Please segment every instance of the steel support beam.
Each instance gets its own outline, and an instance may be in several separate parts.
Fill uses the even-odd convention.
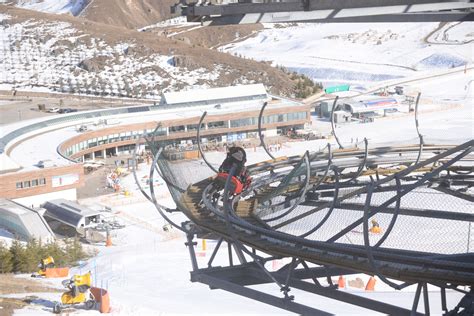
[[[236,294],[262,302],[270,305],[276,307],[296,313],[304,315],[325,316],[334,315],[315,308],[313,308],[303,305],[284,298],[280,298],[257,290],[241,286],[237,284],[221,279],[212,276],[204,273],[193,273],[191,276],[191,281],[203,283],[208,285],[212,288],[218,288]]]
[[[214,24],[278,23],[287,22],[322,22],[326,23],[371,22],[437,22],[460,21],[474,21],[474,15],[471,11],[474,5],[471,1],[455,1],[415,0],[411,1],[401,0],[378,1],[374,0],[301,0],[303,1],[285,2],[250,3],[243,3],[206,6],[192,4],[182,7],[182,15],[186,15],[189,21],[203,21],[208,18]]]
[[[456,220],[470,222],[474,222],[474,214],[470,213],[463,213],[457,212],[443,211],[428,209],[422,209],[400,208],[399,215],[400,215],[431,218],[453,220]],[[364,205],[353,203],[342,203],[337,205],[337,209],[351,210],[356,211],[363,211]],[[319,201],[309,201],[301,203],[302,206],[318,206],[323,205],[327,202]],[[393,214],[396,208],[392,207],[386,207],[377,212],[384,214]]]

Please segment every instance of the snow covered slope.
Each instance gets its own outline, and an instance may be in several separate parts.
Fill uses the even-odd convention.
[[[254,37],[238,43],[231,43],[220,50],[259,60],[271,61],[275,65],[282,65],[290,69],[307,75],[316,81],[320,81],[327,85],[342,83],[362,84],[410,76],[421,70],[442,69],[461,66],[473,62],[474,23],[467,22],[457,23],[444,24],[432,23],[326,24],[266,25],[266,29]]]
[[[60,14],[65,13],[69,13],[75,16],[79,14],[87,4],[88,4],[89,0],[18,0],[17,6],[22,8],[44,12]]]
[[[275,93],[286,93],[291,95],[295,85],[289,75],[280,70],[263,63],[242,59],[215,51],[188,45],[184,43],[151,34],[104,25],[65,15],[52,15],[0,5],[0,90],[7,90],[11,89],[44,92],[56,92],[104,96],[156,98],[163,92],[180,90],[192,86],[213,87],[260,82],[264,84]]]

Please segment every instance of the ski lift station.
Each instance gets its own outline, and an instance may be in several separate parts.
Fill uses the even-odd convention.
[[[15,237],[21,240],[26,241],[33,239],[44,241],[50,241],[54,239],[54,234],[48,224],[40,213],[36,210],[24,206],[6,199],[0,199],[0,229],[5,230],[10,233]]]
[[[83,229],[96,227],[99,224],[101,211],[97,211],[78,204],[74,202],[63,199],[59,199],[55,200],[49,201],[42,206],[46,211],[44,215],[48,220],[54,220],[73,228],[77,231],[83,233]]]
[[[368,99],[357,101],[352,99],[348,99],[342,100],[337,103],[335,112],[342,111],[346,112],[351,117],[359,119],[365,116],[384,115],[386,111],[397,110],[399,105],[398,101],[394,98],[376,98],[374,99]],[[333,102],[332,100],[321,102],[320,107],[320,115],[323,117],[330,118],[332,112]],[[338,115],[338,117],[345,116],[347,115]]]

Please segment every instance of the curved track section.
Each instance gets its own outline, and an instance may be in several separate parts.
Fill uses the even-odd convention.
[[[346,226],[330,224],[332,228],[319,235],[315,232],[306,238],[301,238],[294,234],[302,225],[293,224],[302,221],[308,226],[312,215],[328,208],[330,202],[326,202],[323,198],[313,201],[306,199],[307,210],[287,214],[279,224],[270,226],[263,220],[270,215],[264,212],[260,212],[261,202],[278,187],[272,188],[272,183],[280,182],[285,174],[274,177],[272,182],[261,188],[246,198],[233,197],[231,202],[233,215],[228,222],[219,214],[224,214],[224,206],[212,201],[212,179],[206,179],[190,186],[182,197],[183,212],[197,225],[209,231],[230,238],[227,225],[231,224],[238,240],[246,245],[275,256],[294,257],[318,264],[326,264],[371,274],[376,274],[410,283],[426,282],[436,284],[448,283],[452,285],[474,285],[474,253],[462,254],[463,260],[458,260],[461,254],[453,253],[447,248],[434,251],[409,246],[408,236],[397,236],[400,246],[396,248],[386,240],[387,247],[383,247],[383,243],[377,243],[379,236],[374,237],[369,231],[367,220],[379,214],[394,218],[401,210],[391,210],[390,205],[397,204],[397,200],[411,194],[421,198],[426,187],[448,180],[444,174],[451,170],[459,170],[459,163],[470,161],[474,142],[470,142],[460,146],[451,148],[435,146],[425,148],[425,152],[442,152],[406,169],[390,169],[380,168],[362,173],[361,178],[375,172],[384,176],[378,181],[344,187],[346,193],[336,199],[337,211],[332,216],[337,217],[341,211],[352,208],[359,215],[350,217],[353,222]],[[415,220],[422,218],[438,219],[442,221],[456,221],[459,225],[474,221],[474,215],[470,212],[414,210],[410,212],[406,209],[401,212]],[[385,153],[369,160],[373,164],[395,163],[393,157],[399,157],[399,153],[412,154],[412,159],[406,158],[396,161],[400,164],[413,163],[417,158],[417,148],[392,148],[388,149],[371,150],[371,155],[381,151]],[[263,168],[260,164],[249,167],[256,182],[268,180],[268,176],[264,175],[269,168],[281,168],[292,165],[292,158],[276,163],[266,162]],[[355,168],[357,164],[350,165],[342,158],[358,152],[335,152],[333,160],[334,165]],[[293,183],[286,186],[279,194],[288,196],[299,191],[299,186]],[[325,190],[319,190],[320,193],[334,191],[334,181],[330,177],[325,183]],[[365,204],[352,203],[353,197],[362,196],[366,199]],[[375,191],[388,198],[382,202],[374,199]],[[352,238],[356,234],[363,234],[365,240],[358,243]],[[420,241],[429,237],[430,232],[418,232]],[[397,179],[402,182],[399,186],[391,184]],[[320,164],[315,162],[310,169],[315,170]],[[395,230],[390,229],[389,234],[395,236]],[[370,247],[369,240],[373,240],[375,245]],[[272,215],[279,211],[273,210]],[[312,181],[317,182],[316,176]]]
[[[371,148],[366,143],[364,149],[341,149],[332,151],[307,153],[303,156],[281,157],[251,165],[248,169],[253,179],[251,187],[240,195],[229,196],[229,182],[222,191],[215,186],[211,177],[190,184],[184,192],[170,187],[178,209],[191,220],[182,224],[186,234],[193,265],[192,279],[295,312],[326,315],[327,313],[295,303],[289,293],[291,286],[389,314],[416,314],[418,302],[423,295],[426,311],[429,307],[427,283],[441,288],[442,308],[447,313],[445,289],[454,289],[464,293],[472,301],[472,294],[465,291],[465,286],[474,287],[474,253],[470,250],[471,226],[474,221],[474,213],[472,189],[474,185],[474,140],[456,146],[423,144],[423,151],[418,145],[408,146]],[[361,273],[375,276],[397,290],[413,284],[418,284],[412,311],[338,291],[334,288],[330,275]],[[206,269],[199,269],[192,245],[194,236],[219,240]],[[243,285],[259,283],[276,283],[284,297],[280,299],[254,293]],[[228,243],[230,266],[219,272],[211,265],[223,241]],[[152,171],[156,165],[171,183],[182,183],[182,179],[173,174],[171,165],[156,154]],[[268,272],[265,263],[279,258],[290,258],[292,262],[277,272]],[[321,285],[317,278],[327,276],[328,286]],[[241,265],[235,265],[232,258],[232,248]],[[314,281],[310,288],[304,281],[302,275]],[[296,280],[293,274],[301,276]]]

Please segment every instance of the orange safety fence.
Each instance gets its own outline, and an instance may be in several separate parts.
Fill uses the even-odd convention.
[[[100,288],[95,287],[91,287],[90,290],[94,297],[95,297],[96,301],[100,305],[99,309],[100,313],[109,313],[110,311],[110,300],[109,295],[107,290]]]
[[[68,277],[69,273],[69,269],[68,267],[65,267],[61,268],[46,268],[45,271],[45,277],[48,278],[55,278]]]

